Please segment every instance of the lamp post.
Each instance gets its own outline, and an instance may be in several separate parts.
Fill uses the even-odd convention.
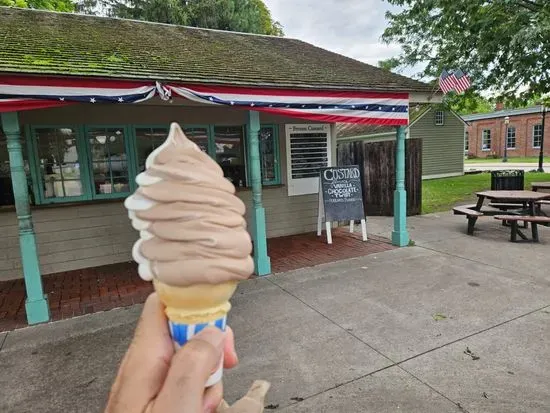
[[[542,131],[539,156],[538,172],[544,172],[543,166],[544,160],[544,144],[545,128],[546,108],[544,104],[541,107],[542,127]]]
[[[502,162],[508,162],[507,150],[508,128],[508,127],[510,120],[509,116],[506,116],[504,120],[505,126],[506,124],[504,139],[504,156]]]

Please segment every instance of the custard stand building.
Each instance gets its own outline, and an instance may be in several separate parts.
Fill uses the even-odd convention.
[[[408,242],[404,184],[404,143],[409,103],[435,101],[430,86],[368,65],[294,39],[245,34],[98,17],[0,7],[0,109],[3,133],[0,151],[2,191],[0,281],[25,277],[27,318],[30,324],[49,320],[48,302],[42,288],[41,275],[131,260],[131,248],[136,238],[122,201],[136,189],[135,176],[144,169],[146,156],[166,138],[170,122],[178,122],[197,145],[217,160],[247,206],[247,224],[253,239],[256,274],[263,275],[271,273],[266,238],[314,231],[318,218],[318,169],[335,164],[336,122],[395,125],[399,144],[394,244],[403,246]]]

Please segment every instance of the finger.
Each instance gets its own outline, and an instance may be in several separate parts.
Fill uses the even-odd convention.
[[[155,292],[148,297],[144,306],[132,341],[121,365],[108,405],[107,411],[141,411],[157,395],[161,388],[170,365],[170,361],[174,351],[167,325],[163,307]]]
[[[223,385],[221,381],[210,387],[205,391],[203,399],[203,411],[206,413],[214,413],[221,402],[223,397]]]
[[[225,333],[214,327],[207,327],[189,341],[177,352],[173,359],[164,384],[155,402],[154,412],[170,413],[174,412],[201,412],[203,408],[203,397],[205,390],[205,385],[210,375],[218,368],[221,361],[225,338]]]
[[[229,369],[235,367],[238,363],[238,357],[236,353],[235,348],[234,334],[232,329],[228,326],[226,329],[226,338],[224,346],[224,368]]]

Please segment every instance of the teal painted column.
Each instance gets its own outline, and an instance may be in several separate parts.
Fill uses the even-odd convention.
[[[27,298],[25,304],[28,324],[35,324],[49,321],[50,317],[47,298],[43,291],[38,255],[30,207],[26,175],[24,169],[20,131],[17,112],[1,113],[1,124],[7,138],[11,177],[15,201],[16,212],[18,220],[20,248]]]
[[[247,125],[248,137],[247,141],[248,145],[248,153],[250,164],[250,171],[249,176],[251,181],[252,191],[252,215],[251,230],[254,243],[254,255],[255,271],[257,275],[261,276],[266,275],[271,273],[271,268],[270,259],[267,253],[267,244],[265,214],[265,210],[262,204],[262,189],[261,170],[259,140],[260,124],[260,119],[259,112],[255,111],[248,111]]]
[[[409,242],[409,235],[407,229],[407,196],[405,188],[405,126],[401,126],[397,127],[396,146],[396,189],[394,193],[394,229],[392,233],[392,244],[400,247],[407,246]]]

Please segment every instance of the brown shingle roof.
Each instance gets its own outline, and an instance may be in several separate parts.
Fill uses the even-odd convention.
[[[219,84],[284,87],[325,88],[431,92],[431,87],[424,83],[391,73],[295,39],[237,33],[128,20],[92,16],[0,7],[0,72],[52,75],[68,75],[147,79]]]

